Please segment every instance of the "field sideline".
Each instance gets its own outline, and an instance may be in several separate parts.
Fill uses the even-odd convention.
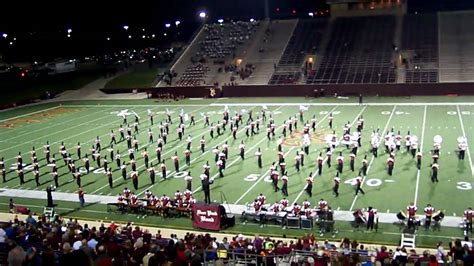
[[[318,122],[316,135],[323,136],[330,132],[327,119],[330,111],[334,116],[334,128],[340,137],[344,123],[354,123],[359,115],[364,115],[365,125],[362,135],[362,144],[356,159],[356,172],[349,171],[349,150],[339,145],[334,153],[333,164],[337,153],[341,150],[346,159],[341,179],[340,197],[336,198],[332,195],[332,185],[337,167],[324,168],[322,176],[316,176],[311,201],[314,206],[323,197],[336,210],[347,211],[374,206],[381,213],[396,213],[414,200],[420,211],[428,202],[450,216],[459,216],[474,200],[472,190],[474,175],[471,155],[474,136],[474,103],[441,101],[433,103],[413,102],[374,102],[363,105],[343,101],[323,103],[307,102],[282,103],[272,102],[253,103],[244,101],[236,103],[234,99],[228,102],[223,100],[202,104],[197,101],[189,101],[184,105],[168,104],[86,104],[67,103],[29,112],[28,108],[14,110],[16,115],[10,115],[8,111],[0,113],[0,157],[4,157],[7,170],[7,182],[0,185],[4,189],[19,189],[25,191],[44,191],[45,187],[52,184],[50,169],[45,164],[42,146],[49,140],[53,154],[57,150],[62,140],[76,161],[75,146],[80,140],[83,154],[87,153],[96,136],[101,136],[103,149],[102,158],[108,154],[109,133],[112,128],[117,132],[122,119],[115,113],[123,109],[134,110],[140,117],[140,131],[137,136],[140,146],[137,166],[140,173],[138,194],[142,195],[147,188],[157,195],[165,194],[172,195],[177,190],[185,190],[184,174],[189,170],[193,177],[193,189],[198,200],[203,200],[199,179],[203,164],[208,160],[211,166],[211,175],[217,180],[211,187],[211,198],[219,202],[224,201],[231,204],[244,204],[252,202],[259,193],[264,193],[269,203],[282,199],[282,194],[273,192],[268,174],[271,163],[277,160],[276,149],[276,140],[280,135],[283,121],[298,113],[300,104],[309,107],[303,118],[309,121],[314,114]],[[200,114],[207,113],[212,123],[220,119],[225,105],[229,107],[231,116],[236,111],[253,110],[255,118],[265,104],[274,118],[277,130],[276,138],[268,141],[262,125],[260,134],[247,138],[242,127],[234,141],[228,129],[223,135],[213,139],[209,138],[209,129],[203,126],[203,119]],[[377,159],[369,153],[371,132],[376,129],[400,131],[404,137],[408,130],[419,138],[424,155],[420,172],[415,168],[415,160],[403,150],[397,153],[393,177],[387,175],[386,168],[387,156],[381,144]],[[304,190],[306,184],[305,179],[310,172],[316,172],[315,158],[327,146],[322,140],[314,138],[304,165],[299,173],[294,170],[293,163],[301,136],[300,132],[302,125],[298,122],[298,132],[286,141],[287,145],[283,149],[287,156],[289,183],[289,201],[301,203],[308,198]],[[91,166],[96,168],[89,174],[82,177],[82,184],[87,196],[96,195],[115,197],[126,186],[132,188],[131,180],[123,181],[113,159],[109,164],[114,170],[114,188],[109,188],[104,171],[91,161]],[[173,123],[170,129],[169,141],[162,151],[172,178],[161,181],[154,151],[156,144],[148,144],[147,129],[152,128],[156,140],[158,133],[158,122],[163,120],[167,109],[172,113]],[[38,188],[30,171],[25,174],[26,184],[20,185],[13,163],[19,151],[23,154],[26,170],[31,170],[29,153],[35,145],[41,168],[41,184]],[[190,167],[185,166],[183,153],[186,145],[175,136],[179,112],[194,114],[197,124],[186,128],[185,136],[192,135],[192,162]],[[440,158],[439,183],[433,184],[430,179],[430,153],[435,135],[441,135],[443,139]],[[231,148],[224,179],[218,177],[212,150],[216,145],[220,147],[227,141]],[[354,196],[353,182],[365,153],[369,161],[369,169],[363,184],[366,195]],[[60,181],[57,192],[75,193],[77,185],[62,161],[58,160]],[[157,182],[152,186],[140,154],[146,147],[150,152],[150,161],[157,167]],[[457,137],[465,135],[468,141],[468,150],[465,161],[457,161]],[[176,151],[181,159],[179,172],[175,172],[170,158]],[[254,154],[258,147],[263,151],[263,168],[259,170]],[[238,154],[238,146],[242,139],[246,146],[245,160],[241,160]],[[206,153],[199,152],[199,138],[206,137]],[[114,146],[126,158],[126,143],[122,142]],[[155,125],[151,126],[147,116],[148,109],[154,112]],[[43,199],[32,199],[31,204],[44,205]],[[82,167],[82,161],[77,161],[76,166]],[[77,195],[71,194],[75,200]]]

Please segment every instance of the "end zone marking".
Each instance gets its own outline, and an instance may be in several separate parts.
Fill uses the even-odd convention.
[[[17,116],[1,120],[0,119],[0,123],[11,120],[27,116],[43,112],[59,108],[60,107],[62,107],[59,105],[57,106],[53,106],[55,107],[48,108],[33,112]],[[10,109],[5,110],[6,111]]]

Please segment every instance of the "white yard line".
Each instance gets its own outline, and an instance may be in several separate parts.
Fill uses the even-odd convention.
[[[11,120],[23,117],[28,116],[39,113],[55,109],[61,107],[60,105],[56,106],[53,107],[49,108],[48,108],[33,112],[17,116],[1,120],[0,119],[0,123]]]
[[[461,112],[458,104],[457,107],[457,111],[459,118],[463,135],[466,139],[467,138],[464,125],[461,114]],[[471,176],[474,177],[474,168],[472,160],[470,153],[469,144],[467,146],[466,152],[467,150],[467,155],[468,157],[471,170]],[[472,144],[472,139],[471,142]]]
[[[420,144],[419,146],[421,154],[423,151],[423,144],[425,128],[426,121],[427,107],[425,104],[423,119],[422,126],[422,130]],[[415,190],[414,205],[416,206],[418,198],[419,184],[420,179],[421,171],[419,168],[417,171],[416,183]]]
[[[352,127],[357,120],[365,110],[366,110],[367,106],[364,106],[354,119],[350,125]],[[307,183],[299,193],[295,199],[292,203],[291,205],[292,205],[298,201],[301,196],[302,196],[306,189],[307,185]],[[338,143],[342,140],[343,136],[341,136],[338,141]],[[327,156],[323,161],[323,165],[327,160]],[[317,171],[317,168],[314,170]]]
[[[382,134],[385,134],[387,130],[389,125],[397,106],[395,105],[392,110],[391,114],[390,115],[382,132]],[[375,156],[372,156],[367,168],[367,173],[368,173],[375,159]],[[355,204],[358,198],[358,196],[357,194],[354,198],[350,207],[350,211],[352,211]],[[361,188],[363,186],[366,178],[366,176],[364,176],[361,184]],[[377,147],[377,148],[380,146],[381,142],[382,141],[380,141]]]
[[[253,188],[258,185],[258,183],[264,179],[266,175],[270,172],[270,169],[268,169],[265,173],[260,176],[258,180],[253,183],[251,187],[244,192],[233,204],[238,204]],[[297,147],[293,146],[284,154],[284,157],[286,157],[292,150],[296,148]]]

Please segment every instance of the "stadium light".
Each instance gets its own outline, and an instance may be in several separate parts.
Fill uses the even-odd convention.
[[[224,19],[220,18],[219,20],[218,18],[218,23],[222,24],[224,21]]]
[[[11,45],[13,45],[13,42],[8,43]]]
[[[72,35],[68,34],[67,37],[70,38],[71,36]]]
[[[167,33],[162,34],[166,37],[167,35]]]
[[[123,28],[124,30],[128,30],[129,28],[129,26],[128,25],[124,25]]]
[[[145,39],[147,37],[144,35],[142,35],[142,38]]]
[[[112,39],[109,37],[106,38],[108,42],[109,41]]]
[[[250,20],[251,23],[255,22],[255,20],[256,19],[252,18]]]
[[[182,23],[181,22],[180,20],[176,20],[175,23],[176,26],[178,26]]]
[[[155,38],[155,34],[152,34],[151,37],[154,38]]]
[[[314,14],[313,12],[309,12],[308,14],[311,18],[312,16],[313,18]]]
[[[166,23],[165,26],[166,28],[170,28],[171,26],[171,24],[170,23]]]
[[[199,13],[199,17],[202,18],[206,18],[207,16],[206,12],[202,11]]]
[[[131,39],[132,37],[133,36],[129,35],[128,38]]]
[[[72,31],[72,29],[70,28],[69,29],[68,27],[67,32],[69,35]]]
[[[7,33],[3,33],[2,36],[2,37],[6,39],[8,36],[8,34]]]

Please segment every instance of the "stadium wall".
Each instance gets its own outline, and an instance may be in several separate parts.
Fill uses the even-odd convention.
[[[303,97],[331,96],[335,94],[342,96],[358,95],[358,94],[378,96],[394,96],[453,95],[474,95],[474,83],[433,83],[429,84],[338,84],[316,85],[249,85],[227,86],[222,86],[222,92],[218,89],[215,90],[216,94],[215,97]],[[182,96],[188,98],[205,98],[210,97],[210,89],[214,86],[202,86],[198,87],[169,87],[147,88],[138,88],[134,89],[128,88],[102,89],[106,93],[131,93],[135,90],[138,92],[146,92],[150,94],[150,97],[156,97],[160,94],[169,93],[175,96]]]
[[[448,95],[452,94],[459,95],[474,95],[474,83],[438,83],[434,84],[348,84],[326,85],[253,85],[225,86],[221,89],[223,90],[221,97],[265,97],[269,96],[278,97],[306,96],[309,97],[322,96],[321,91],[326,96],[337,94],[342,96],[347,95],[356,95],[360,94],[367,95],[390,96],[405,96],[428,95]]]

